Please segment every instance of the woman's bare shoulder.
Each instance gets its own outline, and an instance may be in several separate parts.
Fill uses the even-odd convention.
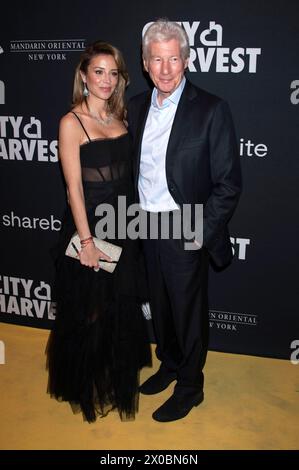
[[[75,111],[72,110],[70,111],[61,117],[60,121],[60,125],[67,126],[73,124],[77,119],[74,113]]]

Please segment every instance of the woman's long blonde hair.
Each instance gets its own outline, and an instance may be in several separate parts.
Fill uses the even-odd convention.
[[[126,88],[129,83],[129,77],[123,57],[120,51],[109,43],[97,41],[87,47],[81,56],[80,61],[76,69],[74,81],[72,107],[82,104],[85,100],[85,96],[83,94],[84,84],[80,72],[87,73],[88,66],[92,58],[100,54],[107,55],[111,55],[114,59],[116,63],[119,75],[118,78],[118,83],[113,93],[108,101],[109,112],[119,119],[123,121],[125,114],[124,94]]]

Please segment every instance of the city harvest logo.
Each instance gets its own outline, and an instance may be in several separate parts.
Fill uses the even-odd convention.
[[[290,85],[290,89],[295,91],[292,91],[290,96],[290,100],[293,105],[297,105],[299,102],[299,80],[293,80]]]
[[[210,21],[208,27],[202,26],[200,21],[195,21],[191,22],[185,21],[176,21],[184,28],[189,39],[190,47],[190,56],[188,68],[190,72],[204,72],[215,71],[218,73],[240,73],[244,71],[250,73],[256,73],[258,58],[261,54],[261,48],[251,47],[223,47],[223,29],[222,25],[218,24],[214,21]],[[153,22],[145,24],[142,33],[143,35],[147,29]]]
[[[27,279],[3,275],[0,275],[0,312],[2,313],[39,319],[45,319],[54,320],[56,311],[56,303],[51,301],[51,289],[49,285],[43,281],[35,281],[31,279]]]
[[[234,332],[238,331],[238,328],[242,326],[257,326],[258,322],[258,316],[253,314],[242,313],[230,312],[215,310],[209,310],[209,327],[214,329],[227,331]]]
[[[51,214],[48,218],[33,217],[16,215],[12,210],[10,213],[2,215],[2,223],[4,227],[19,228],[35,230],[44,230],[59,231],[61,227],[61,221],[55,218],[55,216]]]
[[[57,140],[50,141],[42,138],[41,121],[32,116],[28,120],[22,116],[0,116],[0,159],[9,161],[10,160],[46,162],[51,162],[56,163],[58,160]]]
[[[85,48],[85,39],[42,39],[38,40],[12,40],[10,43],[10,52],[15,53],[26,53],[29,61],[63,61],[67,60],[67,54],[72,52],[83,51]]]

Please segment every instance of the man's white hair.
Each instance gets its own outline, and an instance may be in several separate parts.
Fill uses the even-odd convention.
[[[167,19],[159,19],[151,24],[146,31],[143,37],[142,43],[143,59],[146,60],[148,59],[149,51],[149,47],[150,43],[155,42],[160,42],[169,41],[173,39],[179,40],[180,48],[180,54],[182,59],[184,60],[188,59],[190,55],[190,51],[189,40],[187,35],[185,31],[178,23],[171,21]]]

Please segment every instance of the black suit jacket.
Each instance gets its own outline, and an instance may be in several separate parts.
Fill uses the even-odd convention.
[[[231,113],[227,104],[221,99],[197,87],[187,80],[178,105],[169,139],[166,156],[166,173],[168,188],[175,202],[180,206],[184,204],[204,204],[203,244],[208,250],[216,265],[223,266],[229,263],[232,257],[232,251],[227,224],[233,213],[238,201],[241,190],[241,181],[240,160]],[[134,177],[136,194],[138,194],[138,180],[142,137],[151,101],[151,91],[132,97],[128,105],[128,114],[129,130],[134,140]]]

